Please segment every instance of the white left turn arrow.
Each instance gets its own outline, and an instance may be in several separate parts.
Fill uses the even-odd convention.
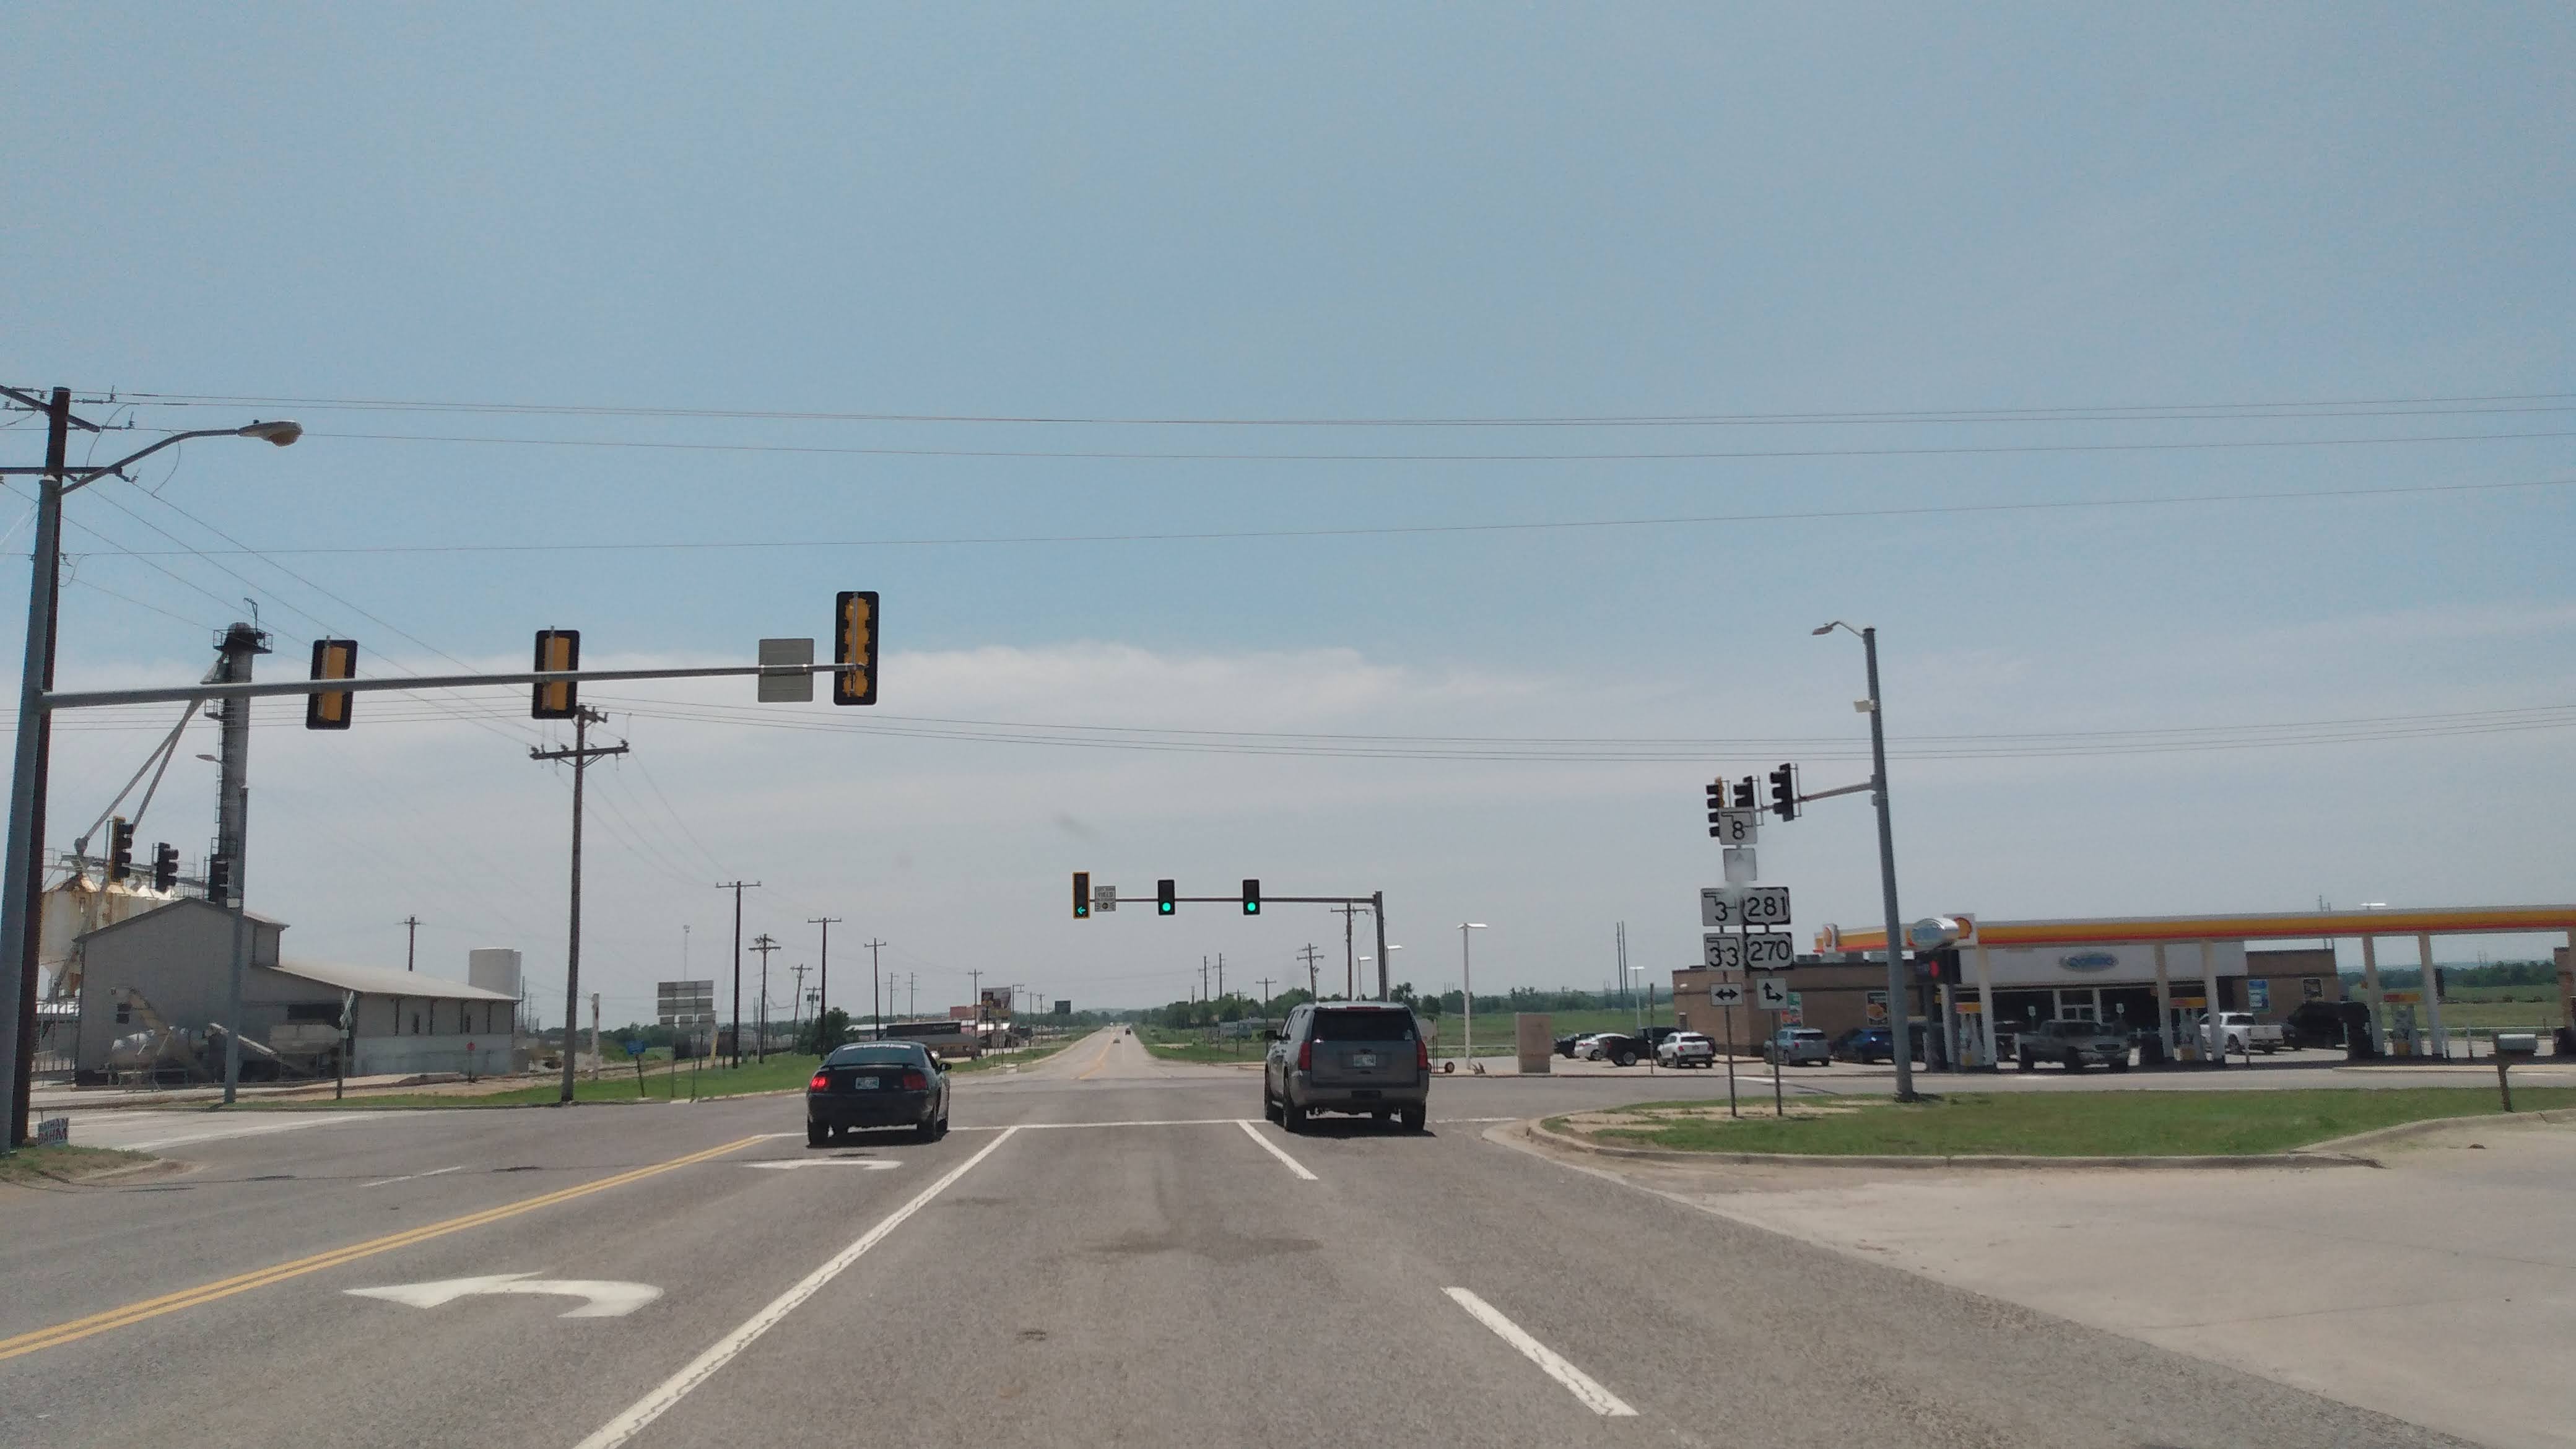
[[[540,1280],[527,1272],[345,1290],[349,1295],[375,1298],[431,1309],[467,1296],[517,1294],[579,1297],[586,1300],[582,1305],[557,1316],[565,1318],[621,1317],[660,1297],[663,1290],[648,1284],[611,1280]]]

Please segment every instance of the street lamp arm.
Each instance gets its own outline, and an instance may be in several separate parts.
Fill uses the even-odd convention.
[[[278,446],[288,446],[302,436],[301,426],[290,421],[254,423],[243,427],[190,430],[170,435],[114,463],[105,466],[64,471],[60,492],[66,495],[106,476],[120,476],[125,468],[165,448],[190,440],[215,437],[252,437],[269,441]],[[40,475],[51,471],[42,467],[0,467],[0,475]]]

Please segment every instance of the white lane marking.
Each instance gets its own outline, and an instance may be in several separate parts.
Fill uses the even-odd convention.
[[[1059,1122],[1014,1124],[1010,1127],[982,1126],[963,1126],[953,1129],[958,1132],[1028,1130],[1048,1130],[1088,1128],[1165,1127],[1174,1126],[1227,1125],[1240,1122],[1245,1119],[1220,1118],[1208,1119],[1123,1120],[1098,1122]]]
[[[1301,1180],[1312,1181],[1319,1180],[1317,1176],[1268,1139],[1247,1119],[1236,1119],[1236,1123],[1245,1133],[1289,1168],[1293,1174]]]
[[[1599,1415],[1610,1417],[1634,1417],[1636,1411],[1586,1374],[1534,1338],[1470,1290],[1452,1286],[1442,1291],[1470,1314],[1572,1392],[1579,1401]]]
[[[1435,1125],[1484,1124],[1518,1121],[1523,1119],[1512,1117],[1469,1117],[1467,1118],[1435,1119]]]
[[[385,1178],[361,1184],[361,1188],[369,1188],[452,1173],[463,1169],[463,1165],[457,1165],[416,1173]]]
[[[818,1167],[842,1166],[866,1170],[892,1170],[902,1165],[899,1161],[882,1159],[821,1158],[817,1159],[792,1159],[748,1162],[742,1165],[757,1169],[788,1170]]]
[[[429,1310],[467,1296],[516,1294],[577,1297],[587,1300],[584,1305],[556,1316],[563,1318],[622,1317],[663,1296],[660,1288],[642,1283],[613,1280],[540,1280],[526,1272],[346,1290],[347,1295],[376,1298]]]
[[[998,1137],[879,1222],[828,1261],[795,1284],[575,1447],[579,1449],[615,1449],[660,1417],[762,1335],[883,1240],[894,1229],[1005,1144],[1016,1129],[1005,1129]]]
[[[79,1136],[101,1146],[114,1146],[136,1151],[148,1151],[200,1142],[264,1135],[340,1123],[376,1120],[394,1114],[382,1113],[347,1112],[329,1114],[297,1115],[276,1120],[236,1121],[222,1126],[135,1141],[116,1141],[112,1130],[101,1137]]]

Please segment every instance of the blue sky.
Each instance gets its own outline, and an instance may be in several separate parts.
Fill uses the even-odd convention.
[[[1714,740],[1701,759],[1512,761],[1111,750],[753,726],[747,687],[634,687],[619,698],[721,704],[721,721],[637,705],[590,871],[590,974],[634,1009],[731,924],[714,879],[766,879],[751,921],[810,958],[810,915],[842,915],[946,1003],[972,967],[1091,1003],[1176,997],[1204,951],[1275,977],[1333,918],[1065,920],[1062,877],[1387,892],[1401,978],[1448,980],[1456,920],[1485,919],[1480,984],[1599,983],[1616,920],[1658,970],[1694,954],[1700,782],[1778,763],[1767,739],[1859,741],[1857,646],[1806,632],[1835,616],[1881,626],[1895,735],[2045,734],[2489,712],[2576,704],[2571,530],[2575,24],[2561,7],[2165,7],[2128,14],[1922,7],[753,7],[712,24],[702,7],[32,7],[12,16],[0,382],[72,386],[138,433],[292,413],[312,434],[290,451],[205,443],[74,503],[62,668],[67,682],[193,678],[209,635],[256,595],[288,671],[323,628],[360,638],[372,671],[520,662],[534,627],[581,627],[593,660],[739,661],[761,635],[825,633],[832,590],[884,590],[890,657],[878,716],[1221,732]],[[2268,749],[1899,760],[1895,795],[1905,907],[2010,915],[2567,899],[2569,730],[2558,727]],[[517,945],[559,981],[565,793],[524,751],[551,736],[492,695],[471,722],[366,702],[351,736],[304,736],[283,704],[255,746],[254,903],[295,923],[289,952],[384,962],[418,913],[425,961],[454,974],[469,945]],[[1844,799],[1765,837],[1765,875],[1799,890],[1801,930],[1876,914],[1868,810]],[[167,712],[61,735],[54,845],[105,804]],[[202,848],[213,787],[179,770],[143,834]],[[1648,426],[1279,426],[1262,420],[1693,419]],[[1472,526],[1679,518],[1735,520],[1507,531]],[[1803,746],[1811,786],[1860,774]],[[845,726],[825,704],[771,718]]]

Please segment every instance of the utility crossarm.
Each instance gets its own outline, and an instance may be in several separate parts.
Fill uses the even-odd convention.
[[[647,680],[761,676],[799,673],[830,674],[866,667],[862,664],[821,663],[808,665],[755,665],[619,670],[534,671],[413,677],[280,680],[99,691],[51,691],[40,697],[45,711],[107,706],[262,697],[558,683],[576,684]]]
[[[1857,784],[1818,792],[1799,795],[1798,799],[1801,804],[1822,799],[1868,791],[1873,787],[1868,781]]]

